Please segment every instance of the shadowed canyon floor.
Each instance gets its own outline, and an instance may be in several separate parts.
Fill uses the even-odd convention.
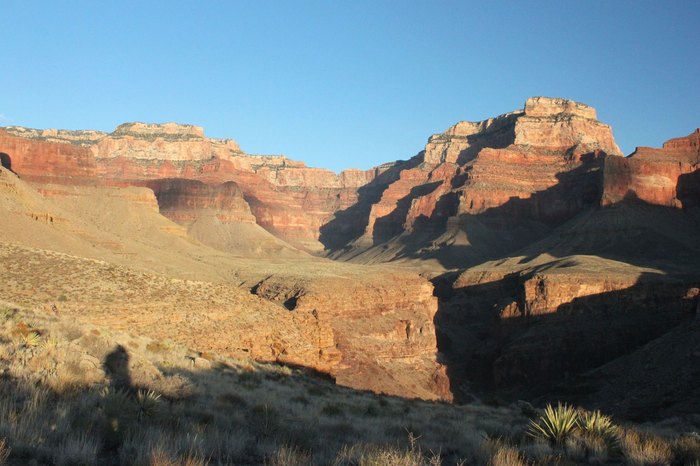
[[[672,419],[684,429],[700,430],[700,355],[697,351],[700,313],[700,131],[668,141],[661,149],[638,148],[630,157],[623,157],[608,126],[598,121],[595,109],[567,99],[528,98],[523,109],[477,123],[461,122],[430,138],[424,150],[410,159],[336,174],[278,156],[246,155],[234,141],[207,139],[202,129],[191,125],[127,123],[109,134],[93,131],[35,130],[16,127],[0,128],[0,265],[3,271],[2,299],[14,309],[119,334],[189,349],[195,369],[211,370],[213,360],[249,360],[308,369],[346,387],[403,397],[481,405],[482,401],[505,404],[512,416],[522,416],[510,403],[524,398],[540,406],[559,399],[635,421]],[[274,451],[249,447],[234,464],[256,464]],[[461,457],[480,465],[473,446],[442,455],[451,462]],[[520,450],[531,461],[572,456],[561,452],[538,455]],[[339,449],[313,460],[324,465]],[[96,383],[109,373],[94,373]]]

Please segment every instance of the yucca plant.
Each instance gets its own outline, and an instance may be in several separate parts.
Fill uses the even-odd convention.
[[[585,432],[598,435],[606,439],[612,439],[616,438],[618,429],[610,417],[603,414],[597,410],[592,412],[584,411],[579,413],[579,427]]]
[[[30,347],[34,347],[38,346],[41,342],[41,336],[38,332],[34,331],[32,331],[23,336],[23,341],[25,346]]]
[[[139,418],[155,416],[161,409],[161,395],[152,390],[138,390],[136,395],[139,411]]]
[[[58,338],[53,335],[49,335],[44,341],[42,347],[48,351],[52,350],[58,347],[59,343],[59,342]]]
[[[537,419],[531,420],[528,429],[527,434],[535,438],[549,441],[560,446],[572,432],[577,428],[578,420],[578,413],[574,407],[564,404],[559,403],[556,408],[548,404],[545,409],[544,414]]]

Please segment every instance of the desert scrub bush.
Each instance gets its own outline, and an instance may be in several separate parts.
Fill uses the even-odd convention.
[[[162,353],[170,351],[172,349],[170,343],[163,341],[152,341],[146,345],[146,349],[151,352],[156,353]]]
[[[93,437],[86,434],[69,434],[58,446],[53,455],[54,463],[58,466],[89,465],[94,464],[97,458],[99,447],[101,442],[99,438]]]
[[[119,451],[120,460],[122,465],[151,466],[207,466],[211,460],[202,452],[202,438],[196,435],[170,432],[160,426],[148,428],[136,427],[125,440]]]
[[[321,413],[326,416],[335,417],[343,416],[345,412],[342,405],[335,403],[326,403],[321,410]]]
[[[311,455],[297,447],[292,447],[287,445],[283,445],[279,447],[271,454],[266,457],[264,462],[265,466],[305,466],[311,463]]]
[[[524,457],[516,447],[501,439],[497,439],[490,438],[483,441],[479,448],[478,455],[478,464],[485,464],[489,466],[528,466]]]
[[[632,430],[625,430],[620,436],[620,450],[626,461],[626,463],[635,466],[662,466],[670,464],[673,456],[671,448],[665,440],[655,435],[648,433],[642,433]]]
[[[42,344],[43,349],[49,352],[54,350],[58,347],[60,342],[58,338],[54,335],[48,335],[44,340]]]
[[[515,448],[511,446],[503,445],[494,452],[488,462],[488,466],[527,466],[527,463],[519,451]]]
[[[544,414],[537,419],[531,420],[528,426],[527,434],[536,439],[546,440],[558,445],[562,445],[568,436],[576,429],[578,421],[578,413],[573,407],[566,404],[559,403],[556,408],[549,404],[545,407]]]
[[[676,461],[679,464],[696,466],[700,466],[700,437],[696,435],[685,435],[674,441],[671,447]]]
[[[407,450],[402,450],[398,448],[386,445],[376,445],[365,443],[358,443],[351,446],[345,446],[338,452],[332,466],[385,466],[390,465],[413,466],[441,466],[439,455],[433,454],[428,457],[424,457],[419,449],[415,448],[411,448]]]
[[[6,321],[11,319],[13,318],[17,311],[11,307],[3,305],[0,305],[0,320]]]
[[[267,404],[256,404],[250,411],[246,413],[246,420],[251,431],[258,436],[264,438],[273,436],[279,432],[281,427],[280,422],[280,413],[274,408]]]

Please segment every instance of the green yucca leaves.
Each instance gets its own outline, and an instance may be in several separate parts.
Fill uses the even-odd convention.
[[[581,430],[602,436],[604,438],[611,438],[616,436],[617,428],[610,417],[603,414],[598,410],[591,412],[581,412],[579,415],[579,423]]]
[[[153,417],[161,410],[161,395],[152,390],[139,390],[136,395],[136,398],[139,410],[139,417]]]
[[[28,333],[23,337],[24,343],[27,347],[34,347],[38,346],[41,342],[41,336],[38,332],[34,331]]]
[[[559,403],[556,408],[548,404],[543,415],[536,419],[531,420],[528,429],[527,434],[535,438],[546,440],[561,445],[577,426],[578,418],[578,414],[575,408],[566,404]]]

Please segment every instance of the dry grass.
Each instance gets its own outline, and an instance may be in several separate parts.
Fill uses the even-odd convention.
[[[668,441],[651,433],[641,433],[634,430],[625,430],[620,437],[620,448],[626,460],[626,464],[637,466],[660,466],[669,465],[673,458],[672,451]]]
[[[7,444],[7,443],[5,439],[0,439],[0,466],[2,466],[7,463],[6,462],[11,453],[11,449]]]
[[[495,450],[490,457],[488,461],[488,466],[528,466],[526,461],[518,449],[512,446],[506,445],[500,445]]]

